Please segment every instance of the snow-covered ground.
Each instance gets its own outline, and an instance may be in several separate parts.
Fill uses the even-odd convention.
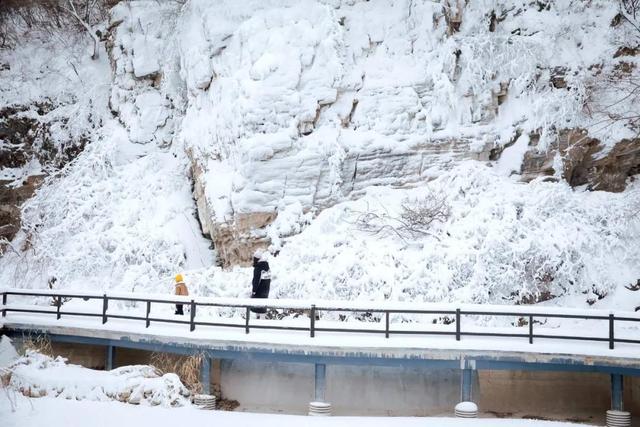
[[[120,427],[139,427],[143,425],[151,425],[159,427],[172,427],[186,425],[214,425],[218,427],[249,427],[259,425],[263,427],[403,427],[423,426],[444,427],[572,427],[580,424],[531,420],[509,419],[477,419],[473,420],[438,417],[428,418],[386,417],[317,417],[243,413],[216,411],[206,411],[193,408],[169,408],[137,406],[114,402],[102,402],[80,401],[46,398],[30,399],[19,396],[8,397],[3,391],[0,395],[0,416],[3,421],[3,427],[40,427],[44,425],[51,427],[78,427],[87,425],[87,420],[91,420],[91,425],[98,427],[110,427],[116,425]]]

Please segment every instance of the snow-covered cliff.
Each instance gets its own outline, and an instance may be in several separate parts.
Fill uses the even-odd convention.
[[[269,246],[281,254],[272,260],[276,296],[340,298],[492,301],[535,301],[562,296],[579,296],[568,304],[593,303],[607,293],[609,304],[625,304],[622,286],[640,278],[640,227],[636,218],[640,188],[628,180],[640,167],[640,143],[628,120],[611,118],[635,107],[623,97],[626,79],[638,76],[637,35],[619,19],[617,3],[609,0],[578,1],[482,0],[404,1],[302,0],[154,2],[144,1],[118,3],[108,15],[106,50],[99,65],[86,58],[79,62],[91,81],[111,80],[100,87],[75,86],[69,90],[80,100],[89,100],[101,125],[86,128],[91,140],[84,151],[23,206],[23,228],[1,260],[3,279],[38,287],[55,277],[60,286],[118,287],[156,289],[167,284],[172,273],[186,269],[197,293],[232,296],[247,293],[248,270],[241,268],[256,247]],[[358,214],[371,213],[397,219],[404,200],[418,200],[433,194],[442,195],[451,214],[424,235],[371,234],[358,225]],[[14,87],[15,68],[34,47],[46,42],[30,38],[2,57],[11,67],[0,78]],[[24,72],[27,86],[45,65]],[[0,92],[5,104],[35,102],[11,98]],[[200,231],[212,239],[215,253],[210,250]]]

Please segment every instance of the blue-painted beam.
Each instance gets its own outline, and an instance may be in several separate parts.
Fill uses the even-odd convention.
[[[326,380],[326,364],[315,363],[315,387],[314,400],[317,402],[325,402]]]
[[[201,369],[201,382],[203,386],[203,394],[211,394],[211,390],[210,386],[211,380],[210,376],[211,370],[211,358],[205,355],[202,360]]]
[[[611,409],[620,411],[624,410],[623,397],[623,376],[619,374],[611,374]]]
[[[343,356],[310,354],[308,352],[258,350],[252,351],[237,345],[215,350],[202,345],[166,343],[154,340],[134,341],[125,336],[116,339],[112,339],[56,334],[47,334],[53,342],[61,342],[108,346],[185,355],[191,355],[196,351],[202,352],[211,358],[290,363],[334,364],[343,365],[417,367],[425,369],[460,369],[460,356],[450,359],[395,358],[373,357],[368,353],[351,352]],[[613,364],[587,365],[578,361],[559,357],[548,362],[530,362],[526,360],[512,357],[486,356],[477,351],[473,351],[477,370],[559,371],[574,372],[596,372],[629,376],[640,376],[640,366],[632,367],[624,367]],[[5,327],[7,335],[11,338],[18,338],[35,333],[47,333],[36,329],[29,331],[12,331]],[[464,355],[464,350],[457,353]]]

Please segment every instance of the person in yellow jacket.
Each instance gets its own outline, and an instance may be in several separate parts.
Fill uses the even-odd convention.
[[[185,296],[189,295],[189,293],[186,285],[181,274],[175,275],[175,295],[181,296]],[[175,315],[183,315],[183,304],[176,304],[176,308]]]

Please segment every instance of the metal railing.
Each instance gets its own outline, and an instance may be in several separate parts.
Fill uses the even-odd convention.
[[[414,304],[405,306],[386,304],[378,304],[381,308],[346,302],[342,303],[331,302],[324,304],[309,304],[285,302],[279,304],[271,302],[276,300],[230,300],[210,298],[164,297],[145,298],[134,294],[98,294],[79,292],[64,292],[12,289],[0,291],[2,298],[1,313],[4,318],[8,312],[55,314],[57,320],[64,316],[81,316],[101,318],[104,325],[110,319],[119,319],[144,321],[147,328],[154,322],[178,324],[188,324],[191,332],[198,326],[210,326],[236,328],[244,328],[247,335],[251,329],[302,331],[308,332],[310,337],[315,337],[317,332],[339,332],[384,334],[386,339],[393,335],[407,334],[418,335],[449,335],[460,341],[463,336],[526,338],[531,345],[535,339],[551,339],[608,342],[609,348],[614,349],[616,343],[640,344],[640,339],[616,338],[615,333],[616,322],[640,322],[640,318],[631,313],[621,315],[595,310],[593,315],[569,309],[516,306],[489,306],[493,309],[481,310],[485,306],[477,305],[446,309],[436,304],[428,309],[416,309]],[[603,321],[608,323],[608,336],[561,335],[534,333],[534,320],[544,318],[575,319]],[[341,327],[321,327],[317,325],[320,312],[379,313],[384,319],[384,329]],[[490,331],[462,330],[462,316],[518,317],[523,326],[529,326],[526,333],[510,333]],[[455,330],[391,329],[390,314],[398,314],[451,316],[450,321],[455,324]],[[309,317],[308,326],[279,325],[275,322],[250,324],[251,310],[255,308],[303,310]],[[196,320],[197,307],[210,307],[242,309],[245,317],[243,323],[231,323]],[[152,304],[181,304],[190,306],[189,319],[151,317]],[[26,308],[14,307],[8,304],[8,296],[51,297],[55,311],[30,307]],[[66,311],[62,310],[63,300],[78,298],[85,300],[102,300],[102,309],[100,313]],[[146,304],[145,316],[113,313],[109,313],[109,301],[122,301]]]

